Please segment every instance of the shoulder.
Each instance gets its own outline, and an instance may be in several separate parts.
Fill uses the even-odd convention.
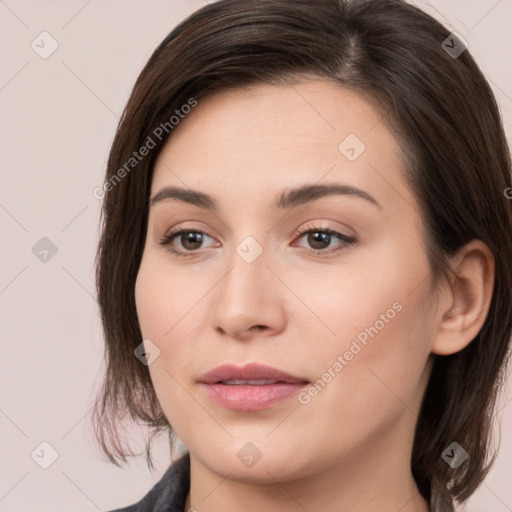
[[[111,512],[183,512],[190,485],[190,460],[188,452],[170,465],[162,477],[140,501],[130,506],[110,511]]]

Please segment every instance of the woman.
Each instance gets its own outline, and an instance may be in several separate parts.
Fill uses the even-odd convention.
[[[298,0],[222,0],[202,8],[176,27],[154,52],[136,82],[113,142],[104,185],[103,228],[97,259],[98,294],[107,345],[107,374],[95,411],[99,439],[110,461],[119,464],[132,452],[119,433],[123,418],[141,421],[154,433],[165,430],[182,441],[187,449],[142,501],[122,511],[349,510],[449,511],[472,494],[489,470],[489,440],[495,396],[505,370],[512,328],[512,230],[510,158],[495,98],[463,41],[421,10],[398,0]]]

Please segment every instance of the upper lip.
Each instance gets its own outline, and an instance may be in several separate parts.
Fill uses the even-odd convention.
[[[202,376],[199,380],[200,382],[210,384],[234,379],[249,380],[270,379],[278,382],[291,383],[295,384],[308,382],[307,379],[297,377],[278,369],[258,363],[250,363],[240,367],[232,364],[223,364],[214,368]]]

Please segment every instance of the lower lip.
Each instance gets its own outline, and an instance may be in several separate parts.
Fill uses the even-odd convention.
[[[285,399],[298,394],[303,388],[307,386],[307,383],[294,384],[288,383],[280,383],[265,385],[228,385],[219,383],[209,384],[202,383],[209,397],[222,406],[229,409],[247,411],[263,410]]]

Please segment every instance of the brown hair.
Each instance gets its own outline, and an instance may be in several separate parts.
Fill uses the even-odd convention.
[[[450,270],[446,259],[473,238],[487,243],[495,258],[495,283],[489,312],[481,331],[465,349],[450,356],[436,356],[417,425],[411,463],[418,487],[433,511],[453,511],[452,500],[465,501],[482,481],[489,468],[490,436],[497,392],[504,378],[512,327],[512,209],[505,192],[511,185],[510,157],[496,101],[485,78],[467,50],[456,57],[441,45],[451,33],[428,14],[400,0],[221,0],[201,8],[177,26],[155,50],[137,80],[123,114],[111,149],[105,180],[101,238],[97,255],[97,290],[106,342],[107,373],[95,406],[94,419],[100,444],[109,459],[116,464],[132,453],[118,434],[123,417],[144,422],[152,432],[172,429],[162,411],[154,391],[147,368],[133,354],[142,339],[134,299],[135,282],[143,252],[147,227],[149,194],[155,158],[172,132],[170,127],[161,138],[152,137],[155,147],[130,171],[118,177],[135,150],[142,147],[153,132],[183,106],[221,89],[252,83],[289,83],[301,76],[314,75],[356,91],[378,105],[402,146],[408,168],[407,178],[419,202],[426,232],[426,244],[434,281],[445,277]],[[467,460],[454,470],[441,457],[442,451],[455,440],[470,454]],[[151,466],[150,439],[145,448]],[[458,40],[449,39],[452,48]]]

